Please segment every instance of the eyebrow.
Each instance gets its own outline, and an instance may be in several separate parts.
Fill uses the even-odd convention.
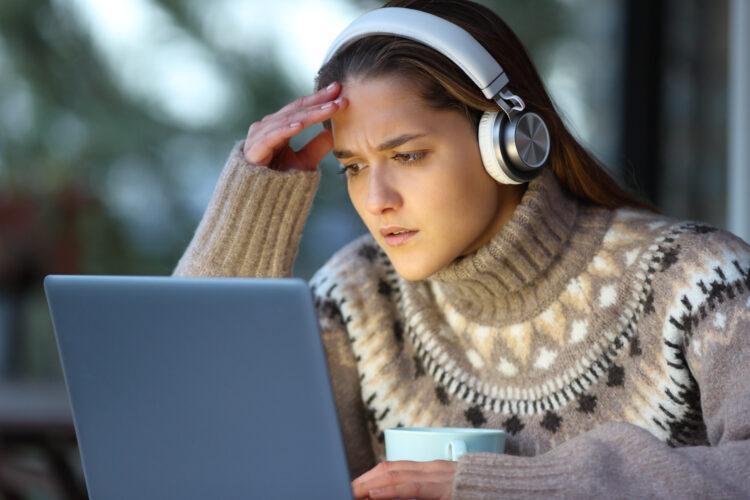
[[[377,151],[382,151],[394,148],[414,139],[428,135],[424,133],[412,133],[410,134],[404,134],[387,140],[378,146],[376,147]],[[333,150],[332,155],[337,158],[347,158],[357,156],[357,153],[347,150]]]

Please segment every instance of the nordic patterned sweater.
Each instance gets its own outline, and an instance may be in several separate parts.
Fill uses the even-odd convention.
[[[384,459],[383,429],[400,426],[443,426],[499,428],[507,431],[506,454],[468,453],[459,459],[452,492],[454,499],[561,497],[569,498],[600,497],[750,498],[750,246],[732,234],[695,222],[677,221],[643,210],[603,208],[586,204],[563,191],[550,171],[532,181],[512,217],[486,245],[424,280],[411,282],[401,278],[369,233],[339,249],[308,283],[313,291],[352,479]],[[320,172],[278,171],[245,163],[240,140],[232,149],[202,220],[174,271],[175,276],[289,277],[302,232],[319,180]]]

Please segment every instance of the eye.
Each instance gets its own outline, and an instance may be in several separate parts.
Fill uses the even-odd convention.
[[[403,160],[397,160],[403,163],[411,164],[416,163],[425,157],[427,153],[423,151],[418,152],[397,153],[391,158],[395,159],[399,158],[403,158]]]
[[[348,176],[354,176],[358,174],[360,169],[359,164],[355,163],[351,164],[341,166],[337,172],[339,174],[345,174],[349,172]]]
[[[403,164],[415,164],[422,160],[427,156],[427,152],[423,151],[417,151],[419,152],[398,153],[394,154],[391,158]],[[337,173],[342,174],[348,174],[349,177],[356,176],[361,170],[360,163],[352,163],[340,167]]]

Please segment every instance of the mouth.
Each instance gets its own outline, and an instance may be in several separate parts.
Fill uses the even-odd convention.
[[[386,232],[383,235],[386,243],[390,246],[399,246],[405,243],[418,233],[418,230],[410,230],[401,228],[403,229],[393,230],[390,232]],[[382,229],[380,233],[383,233]]]

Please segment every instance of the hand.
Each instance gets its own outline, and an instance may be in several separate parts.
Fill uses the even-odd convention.
[[[353,496],[357,499],[378,499],[407,498],[445,500],[450,500],[453,481],[457,465],[455,461],[441,460],[427,462],[411,461],[385,461],[378,464],[373,468],[352,481]]]
[[[335,81],[332,87],[324,88],[312,95],[298,98],[275,113],[265,116],[262,120],[251,124],[243,148],[244,158],[249,164],[267,166],[276,170],[315,170],[317,165],[333,146],[332,133],[325,129],[315,136],[299,152],[294,152],[288,145],[290,138],[309,126],[326,120],[347,104],[345,97],[337,98],[341,90],[341,85]]]

